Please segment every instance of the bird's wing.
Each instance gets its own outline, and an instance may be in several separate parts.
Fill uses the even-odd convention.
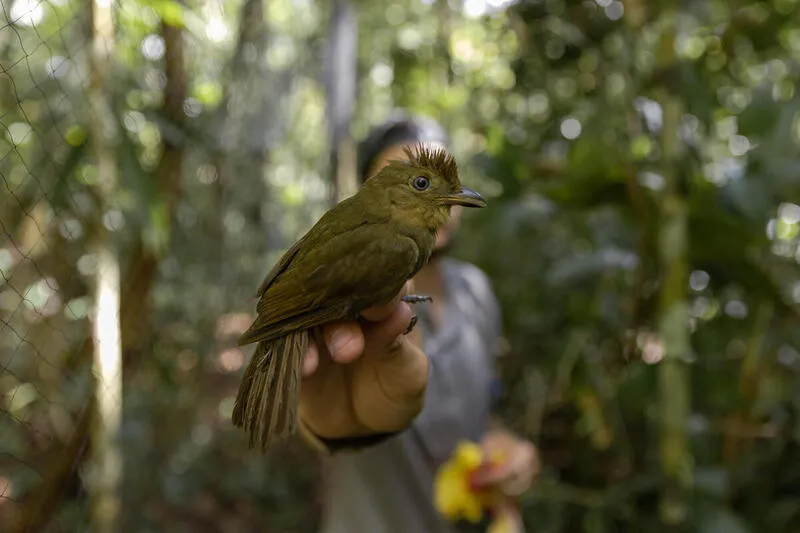
[[[256,293],[256,297],[260,298],[279,275],[284,272],[301,248],[303,243],[307,237],[303,237],[296,242],[292,247],[290,247],[273,267],[259,287]]]
[[[413,239],[399,234],[388,224],[371,224],[360,226],[322,241],[313,249],[296,255],[264,291],[258,305],[258,318],[239,340],[240,345],[270,339],[295,329],[311,327],[347,317],[351,314],[388,300],[400,291],[404,282],[417,270],[420,262],[420,250]]]
[[[291,247],[285,253],[273,267],[262,282],[256,293],[256,297],[260,298],[267,290],[295,259],[312,249],[316,248],[317,243],[327,241],[336,235],[348,232],[372,221],[364,211],[360,202],[354,196],[344,200],[325,213],[310,230]]]

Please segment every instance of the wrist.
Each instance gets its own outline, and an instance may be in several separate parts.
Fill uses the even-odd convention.
[[[400,433],[400,431],[384,432],[378,432],[364,435],[360,435],[332,438],[322,437],[315,433],[301,417],[299,423],[298,431],[301,438],[310,446],[317,451],[325,455],[333,455],[339,452],[346,451],[359,451],[374,446],[391,438]]]

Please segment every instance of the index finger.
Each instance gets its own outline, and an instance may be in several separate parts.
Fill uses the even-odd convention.
[[[384,320],[391,316],[395,311],[400,302],[403,297],[412,291],[412,281],[408,280],[398,294],[387,303],[375,306],[365,310],[361,313],[362,317],[371,322],[379,322]]]
[[[513,473],[512,465],[507,462],[497,465],[486,465],[474,472],[471,479],[474,484],[479,487],[486,487],[499,484],[511,477]]]
[[[310,342],[303,360],[302,373],[302,377],[309,377],[315,372],[319,365],[319,350],[317,346],[314,342]]]

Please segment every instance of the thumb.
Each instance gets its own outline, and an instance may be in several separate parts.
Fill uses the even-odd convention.
[[[429,372],[429,362],[423,351],[406,336],[401,335],[400,339],[377,353],[369,353],[369,346],[361,360],[359,371],[353,382],[353,402],[357,418],[366,426],[375,431],[394,431],[406,428],[421,411],[423,407]]]
[[[364,353],[376,356],[390,356],[397,344],[401,342],[403,335],[408,329],[412,321],[413,313],[411,306],[404,302],[399,302],[394,308],[392,313],[379,322],[367,322],[362,325],[362,329],[364,336]]]

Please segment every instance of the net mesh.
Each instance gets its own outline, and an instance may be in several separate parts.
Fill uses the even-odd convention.
[[[53,511],[49,503],[80,496],[79,484],[70,483],[88,444],[88,431],[80,429],[92,397],[90,359],[84,356],[91,345],[89,320],[93,266],[87,243],[92,230],[91,213],[92,199],[85,189],[88,168],[77,169],[85,150],[86,130],[81,117],[86,115],[87,56],[91,39],[89,20],[68,3],[26,2],[3,2],[0,32],[0,159],[0,277],[0,435],[0,524],[21,523],[22,516]],[[39,494],[36,502],[22,502],[22,495],[32,495],[55,475],[68,482],[53,485],[53,494]],[[89,507],[82,505],[74,507],[78,514],[85,514]],[[52,526],[62,530],[57,520]]]
[[[91,2],[68,0],[2,0],[0,16],[0,434],[0,529],[4,531],[160,531],[166,522],[195,532],[199,524],[223,524],[237,531],[248,531],[282,489],[264,481],[267,472],[261,457],[242,463],[239,436],[230,426],[230,412],[245,354],[235,347],[235,339],[251,318],[244,309],[264,268],[265,254],[285,244],[279,229],[264,231],[265,221],[276,220],[271,185],[265,181],[268,148],[276,152],[273,165],[317,166],[323,153],[299,163],[274,145],[294,128],[285,119],[290,86],[303,62],[269,67],[252,59],[264,56],[269,39],[262,0],[248,0],[232,6],[219,2]],[[98,243],[105,234],[119,271],[119,308],[104,324],[122,330],[122,362],[102,361],[95,352],[92,322],[97,313]],[[115,135],[104,142],[115,165],[119,191],[104,197],[94,136],[103,121],[92,121],[97,90],[109,99]],[[92,68],[93,39],[98,30],[91,5],[109,9],[114,16],[112,61],[100,83]],[[105,384],[97,372],[106,364],[125,376],[125,398],[115,406],[101,405]],[[327,202],[322,176],[310,176],[319,199],[281,223],[299,229]],[[309,482],[293,473],[302,453],[282,451],[285,465],[268,474],[277,486]],[[121,506],[110,512],[119,528],[100,528],[108,504]],[[122,501],[103,498],[109,479]],[[120,436],[118,441],[98,437],[105,430]],[[219,485],[223,471],[238,482]],[[113,420],[124,404],[122,422]]]

